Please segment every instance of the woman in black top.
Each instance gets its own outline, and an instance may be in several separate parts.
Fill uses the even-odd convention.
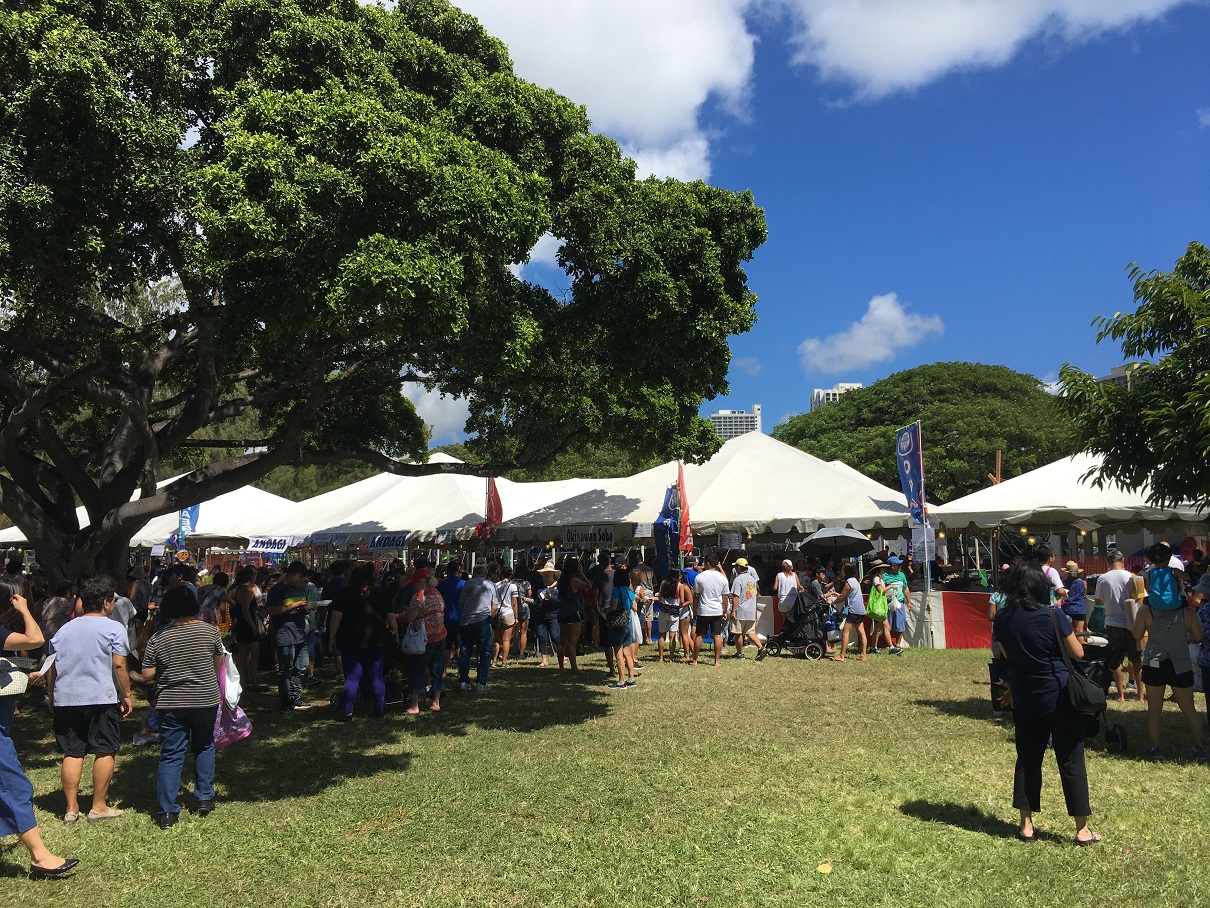
[[[557,615],[560,631],[558,646],[558,669],[564,668],[565,660],[569,660],[571,673],[578,673],[577,652],[584,617],[585,605],[584,594],[593,588],[581,570],[579,559],[575,557],[569,557],[563,560],[562,571],[558,581],[558,598],[559,606]]]
[[[375,570],[370,566],[359,566],[353,573],[347,585],[330,608],[329,633],[330,649],[340,651],[345,675],[342,721],[351,721],[358,692],[363,675],[369,676],[373,694],[373,717],[380,718],[384,715],[386,690],[384,675],[384,664],[388,639],[388,597],[372,595]]]
[[[1067,689],[1069,678],[1061,647],[1066,647],[1072,659],[1083,658],[1083,646],[1074,634],[1070,619],[1049,605],[1051,587],[1048,579],[1035,562],[1015,565],[1002,586],[1008,603],[994,620],[995,639],[1007,658],[1011,680],[1017,756],[1015,769],[1013,806],[1020,810],[1019,838],[1026,841],[1037,839],[1031,816],[1040,809],[1042,766],[1048,739],[1052,741],[1069,815],[1074,818],[1076,829],[1075,844],[1090,845],[1102,839],[1087,826],[1090,810],[1083,740],[1084,717],[1072,707]],[[1056,617],[1061,631],[1056,632]]]

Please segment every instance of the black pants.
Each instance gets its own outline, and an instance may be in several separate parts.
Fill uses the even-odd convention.
[[[1042,766],[1048,738],[1052,740],[1068,814],[1074,817],[1091,815],[1084,754],[1083,717],[1069,709],[1053,713],[1041,714],[1014,711],[1017,757],[1015,766],[1013,808],[1034,812],[1039,811],[1042,780]]]

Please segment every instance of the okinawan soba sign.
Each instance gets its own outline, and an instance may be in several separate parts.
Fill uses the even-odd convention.
[[[614,527],[609,525],[600,525],[596,526],[577,526],[564,528],[562,532],[563,541],[565,545],[586,548],[604,548],[613,547],[615,540]]]

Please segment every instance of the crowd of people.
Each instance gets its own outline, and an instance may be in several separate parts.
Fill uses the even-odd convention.
[[[654,558],[607,552],[511,565],[481,561],[468,571],[462,560],[374,563],[339,559],[320,572],[297,560],[283,568],[242,566],[232,576],[217,570],[200,583],[196,567],[178,562],[149,572],[135,564],[121,584],[103,575],[50,590],[39,573],[12,562],[0,582],[0,651],[27,653],[42,661],[29,677],[44,688],[60,753],[64,822],[107,822],[123,815],[107,798],[124,720],[134,714],[133,684],[147,701],[134,744],[158,742],[157,823],[166,830],[177,822],[185,757],[193,754],[195,814],[205,817],[215,809],[215,741],[228,643],[243,691],[257,692],[262,672],[273,671],[279,708],[293,713],[313,708],[303,696],[322,660],[332,658],[343,685],[332,701],[337,720],[350,723],[360,711],[380,720],[394,701],[409,715],[442,711],[448,671],[460,691],[486,691],[495,675],[523,657],[579,675],[584,652],[603,651],[610,688],[626,691],[640,683],[640,646],[655,642],[655,661],[701,665],[707,644],[712,666],[766,645],[758,631],[764,594],[784,614],[801,598],[826,605],[833,627],[826,650],[835,662],[885,652],[901,655],[911,601],[910,567],[885,550],[863,565],[826,558],[768,562],[708,554],[658,576]],[[1125,673],[1149,706],[1147,759],[1160,759],[1161,709],[1168,688],[1189,722],[1196,760],[1205,761],[1204,727],[1194,712],[1191,642],[1201,644],[1195,659],[1210,672],[1210,576],[1159,544],[1148,551],[1149,567],[1138,576],[1124,570],[1118,554],[1090,591],[1074,561],[1061,576],[1047,547],[1006,570],[991,600],[994,651],[1008,663],[1018,746],[1014,804],[1021,812],[1020,838],[1033,839],[1032,813],[1039,808],[1042,757],[1049,742],[1054,749],[1079,844],[1100,841],[1090,829],[1082,724],[1072,719],[1064,654],[1082,659],[1091,606],[1102,605],[1110,663],[1120,699],[1126,695]],[[0,696],[0,835],[17,834],[30,853],[32,876],[64,876],[77,862],[50,853],[41,841],[32,809],[32,791],[8,734],[18,698]],[[90,802],[79,802],[85,757],[92,755]]]

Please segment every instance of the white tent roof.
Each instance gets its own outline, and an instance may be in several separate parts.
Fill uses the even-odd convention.
[[[191,538],[205,538],[210,541],[228,541],[236,543],[249,537],[245,529],[249,521],[294,507],[294,503],[287,499],[247,486],[201,503],[198,512],[198,521]],[[178,512],[172,512],[152,519],[135,533],[131,541],[131,547],[147,547],[164,543],[177,530],[179,523]],[[27,540],[23,532],[16,526],[0,532],[0,544],[25,544]],[[77,508],[77,519],[82,527],[88,526],[89,518],[85,508]],[[161,488],[180,477],[172,477],[158,482],[157,488]],[[131,500],[141,497],[137,491]]]
[[[702,536],[732,531],[754,534],[808,532],[825,525],[847,525],[863,530],[905,526],[908,512],[903,495],[861,475],[860,479],[815,457],[761,433],[753,432],[730,439],[707,464],[685,466],[685,480],[694,531]],[[658,515],[668,486],[677,481],[677,463],[673,461],[627,478],[599,481],[594,488],[503,523],[503,530],[512,530],[520,541],[556,537],[563,527],[652,523]]]
[[[255,535],[291,536],[325,542],[343,536],[355,539],[410,533],[416,541],[432,540],[441,535],[465,539],[485,517],[487,478],[457,474],[441,474],[413,477],[384,473],[299,503],[250,526]],[[593,482],[579,479],[552,482],[518,483],[501,478],[496,480],[504,517],[517,515],[584,490]],[[460,462],[455,458],[437,452],[430,460],[440,462]]]
[[[1100,456],[1083,453],[1047,465],[932,509],[930,513],[950,527],[959,528],[968,526],[991,527],[1004,523],[1021,523],[1045,526],[1064,525],[1090,530],[1100,526],[1138,522],[1204,521],[1207,517],[1190,504],[1160,509],[1148,502],[1150,488],[1128,489],[1112,484],[1100,489],[1083,477],[1102,463]]]

